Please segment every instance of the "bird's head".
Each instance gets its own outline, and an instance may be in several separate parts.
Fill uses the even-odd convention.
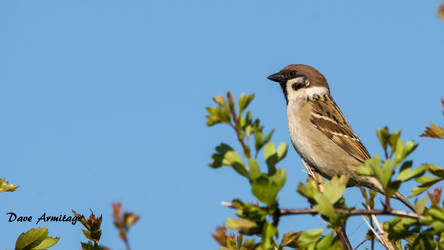
[[[309,97],[314,94],[329,94],[329,87],[327,81],[323,75],[319,71],[312,67],[307,65],[299,64],[292,64],[284,68],[279,72],[268,76],[268,79],[279,83],[283,91],[286,98],[287,102],[293,99],[298,98],[305,98]]]

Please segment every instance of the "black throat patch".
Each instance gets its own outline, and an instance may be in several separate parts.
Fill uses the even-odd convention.
[[[286,83],[282,83],[281,81],[280,85],[283,91],[286,101],[286,102],[288,106],[288,93],[286,87]]]

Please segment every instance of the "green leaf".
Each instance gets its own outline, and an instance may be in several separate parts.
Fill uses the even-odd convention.
[[[435,125],[431,123],[429,127],[426,127],[426,131],[422,134],[421,133],[421,137],[426,137],[433,138],[444,139],[444,130],[442,127]],[[442,8],[443,9],[444,11],[444,8]]]
[[[408,196],[408,197],[413,198],[411,197],[415,197],[419,195],[428,189],[430,187],[424,186],[417,186],[419,187],[414,187],[411,192],[413,193]]]
[[[45,239],[39,244],[39,245],[34,248],[34,249],[38,250],[36,249],[45,249],[49,248],[53,246],[58,242],[60,238],[56,237],[56,238],[49,237]]]
[[[244,164],[242,159],[237,152],[233,151],[228,151],[225,155],[224,161],[222,162],[226,162],[226,164],[231,166],[240,174],[248,178],[249,176],[248,170]]]
[[[378,169],[380,168],[381,160],[379,156],[379,155],[376,154],[374,157],[365,161],[365,165],[358,168],[357,173],[361,175],[374,176],[376,176],[376,169]]]
[[[399,144],[399,139],[402,131],[398,130],[391,134],[390,133],[389,142],[391,149],[392,155],[397,149],[398,145],[403,145],[402,144],[402,142]]]
[[[253,180],[259,177],[261,173],[260,174],[260,169],[258,164],[256,160],[257,159],[251,158],[250,157],[249,161],[250,179]]]
[[[286,143],[285,142],[281,142],[278,147],[277,152],[278,158],[279,160],[283,159],[286,155],[288,150],[288,147]]]
[[[425,210],[427,199],[428,198],[424,197],[420,200],[422,201],[416,201],[415,204],[415,212],[418,214],[423,214]]]
[[[262,225],[265,220],[267,215],[268,215],[268,211],[264,209],[253,204],[244,203],[239,200],[234,200],[233,199],[232,204],[237,210],[235,214],[241,218],[250,220],[251,221],[255,222],[259,225]]]
[[[17,185],[9,184],[8,181],[5,181],[5,178],[1,178],[0,181],[0,193],[3,192],[11,192],[15,191],[18,187]]]
[[[339,178],[335,175],[330,181],[325,183],[324,186],[324,194],[331,204],[333,204],[337,202],[342,196],[344,194],[349,177],[346,175],[344,175]]]
[[[430,186],[441,180],[443,178],[437,177],[427,176],[423,176],[418,178],[417,177],[416,181],[421,184]]]
[[[385,188],[387,187],[393,173],[393,163],[391,159],[389,159],[384,161],[384,166],[383,164],[382,168],[376,167],[374,171],[375,171],[376,178],[378,179]]]
[[[444,178],[444,169],[432,164],[423,164],[427,169],[428,172],[434,175],[439,177]]]
[[[327,249],[331,250],[335,249],[340,250],[342,249],[341,246],[332,232],[324,237],[317,243],[316,248],[319,249]]]
[[[366,165],[361,165],[363,166],[359,166],[356,171],[357,174],[363,176],[374,176],[374,172],[372,168],[370,166]]]
[[[423,175],[425,172],[427,168],[424,164],[413,170],[411,170],[412,162],[413,161],[406,161],[401,168],[401,170],[396,179],[402,182],[405,182]]]
[[[334,208],[328,199],[324,194],[320,193],[316,193],[314,196],[314,200],[315,199],[317,203],[314,207],[318,212],[330,218],[334,217],[336,215],[334,209]]]
[[[429,215],[430,215],[436,219],[438,219],[444,222],[444,211],[440,210],[442,209],[434,208],[432,208],[427,211],[428,216]]]
[[[16,242],[15,250],[22,250],[43,249],[37,247],[42,246],[49,246],[45,248],[47,248],[51,246],[56,244],[58,240],[58,238],[54,238],[48,237],[48,229],[46,228],[42,228],[38,227],[40,228],[34,228],[20,235]]]
[[[301,182],[299,183],[297,191],[303,196],[309,199],[310,200],[314,201],[314,198],[315,194],[319,192],[315,181],[311,178],[307,180],[307,185]]]
[[[247,169],[238,153],[232,149],[229,145],[222,143],[220,146],[216,147],[216,149],[217,153],[212,155],[212,162],[208,165],[213,168],[218,168],[224,166],[230,166],[236,171],[243,176],[249,178],[249,174]]]
[[[311,246],[314,247],[318,239],[320,238],[324,231],[323,229],[316,229],[314,230],[310,230],[302,232],[298,240],[298,246],[303,249],[305,249]]]
[[[399,165],[402,161],[404,161],[407,156],[409,155],[417,148],[418,144],[416,144],[412,141],[408,141],[404,146],[402,139],[399,139],[397,145],[396,150],[394,156],[395,166]]]
[[[262,175],[252,181],[252,192],[255,196],[257,198],[262,202],[270,206],[275,204],[277,195],[279,191],[279,188],[276,183],[275,183],[266,175]]]
[[[286,180],[286,173],[284,169],[277,169],[277,170],[274,175],[270,176],[269,178],[277,187],[280,191],[285,184]]]
[[[273,175],[276,171],[276,167],[275,166],[276,164],[279,160],[278,155],[275,148],[275,144],[274,143],[270,143],[266,145],[264,149],[264,157],[265,157],[268,168],[268,173],[269,175]]]
[[[262,140],[262,145],[264,145],[268,143],[271,139],[272,135],[273,135],[275,130],[273,128],[267,135],[263,141]]]
[[[277,236],[278,231],[276,227],[268,223],[267,222],[264,226],[262,235],[262,239],[261,246],[264,250],[267,249],[272,250],[275,244],[274,243],[273,238],[276,234]]]
[[[252,231],[257,227],[257,224],[254,222],[250,221],[246,219],[240,219],[228,218],[226,221],[225,225],[230,229],[235,231],[239,231],[243,233],[248,235]]]
[[[223,161],[225,158],[226,153],[233,150],[230,146],[224,143],[223,143],[216,147],[216,153],[212,155],[212,162],[208,165],[213,168],[218,168],[224,166],[228,166],[225,164],[227,163]]]
[[[246,94],[242,93],[239,99],[239,113],[241,114],[248,106],[254,98],[254,94],[248,95],[244,95]]]
[[[387,126],[382,129],[377,129],[376,133],[382,147],[383,147],[384,151],[387,151],[387,148],[390,136],[388,129],[388,127]]]
[[[297,241],[300,236],[301,233],[290,232],[283,235],[281,245],[284,247],[298,248]]]

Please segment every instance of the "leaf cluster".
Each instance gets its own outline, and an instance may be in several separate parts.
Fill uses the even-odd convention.
[[[5,178],[0,178],[0,193],[3,192],[14,192],[19,186],[13,184],[9,184],[8,181],[5,181]]]
[[[127,249],[129,249],[129,245],[127,236],[130,228],[133,225],[138,221],[140,217],[137,215],[133,213],[129,212],[124,212],[122,215],[122,204],[120,203],[113,203],[112,205],[114,224],[116,228],[117,228],[119,232],[119,236],[125,244],[127,247]]]
[[[385,158],[375,155],[356,170],[358,175],[373,177],[379,182],[375,188],[385,196],[382,210],[375,210],[377,191],[361,188],[364,210],[358,210],[347,206],[343,195],[349,182],[349,176],[332,177],[329,181],[323,179],[316,173],[304,183],[299,183],[297,192],[306,198],[312,209],[301,209],[293,214],[318,213],[327,223],[327,228],[285,233],[279,238],[278,227],[280,220],[287,209],[280,209],[277,200],[278,194],[285,184],[286,178],[285,170],[276,166],[286,156],[288,148],[284,142],[277,147],[271,140],[273,130],[265,136],[264,128],[259,119],[253,119],[251,111],[246,110],[255,96],[242,94],[237,106],[229,91],[225,97],[219,96],[214,98],[215,107],[207,107],[207,125],[225,124],[234,129],[238,141],[242,149],[242,153],[238,153],[235,148],[225,143],[218,145],[209,165],[213,168],[229,167],[250,182],[252,194],[260,201],[254,204],[244,202],[238,199],[233,200],[229,206],[236,209],[237,218],[228,218],[224,227],[219,227],[213,236],[223,249],[283,249],[287,248],[304,249],[341,249],[348,244],[339,236],[344,229],[346,221],[353,215],[365,214],[373,219],[370,215],[381,214],[394,216],[391,220],[385,222],[383,226],[378,226],[380,233],[370,229],[364,240],[379,239],[385,247],[403,249],[444,249],[444,203],[441,203],[441,188],[435,188],[433,192],[427,192],[430,204],[428,208],[426,196],[412,205],[399,192],[401,184],[414,180],[419,184],[413,188],[411,197],[416,197],[444,179],[444,169],[432,164],[422,164],[415,166],[409,158],[418,146],[414,141],[403,142],[400,131],[390,132],[387,127],[377,130],[377,135],[384,153]],[[414,213],[392,209],[390,202],[392,198],[401,199],[413,209]],[[267,171],[262,171],[259,165],[258,154],[262,150]],[[227,228],[237,233],[228,235]],[[258,235],[260,242],[254,241]],[[252,238],[246,236],[257,236]]]
[[[237,200],[233,200],[233,205],[237,210],[238,219],[229,218],[225,225],[232,230],[238,231],[243,235],[262,235],[262,240],[258,249],[271,249],[275,244],[274,238],[277,234],[277,228],[272,221],[277,211],[277,195],[286,183],[286,171],[276,166],[287,154],[288,147],[285,143],[281,143],[277,146],[270,141],[273,134],[273,130],[268,133],[264,133],[264,126],[262,126],[259,119],[253,119],[251,111],[247,110],[248,106],[254,98],[254,95],[241,95],[237,104],[229,91],[225,98],[219,95],[213,99],[217,106],[213,107],[207,107],[207,125],[212,126],[216,124],[226,124],[234,129],[238,141],[242,147],[243,157],[230,145],[223,143],[216,147],[216,153],[212,155],[212,160],[209,166],[213,168],[230,167],[242,176],[248,180],[251,185],[251,193],[261,202],[268,206],[264,208]],[[262,172],[257,159],[260,150],[264,150],[264,161],[267,167],[267,171]],[[239,249],[246,246],[237,246]],[[249,141],[251,137],[254,142]]]
[[[72,210],[73,214],[78,218],[81,223],[85,228],[86,229],[82,229],[84,236],[90,241],[86,242],[81,242],[82,249],[85,250],[106,250],[110,248],[98,245],[101,237],[102,230],[101,227],[102,220],[102,216],[98,217],[96,217],[92,210],[90,215],[88,219],[86,219],[84,215],[80,214],[79,215],[76,211]]]

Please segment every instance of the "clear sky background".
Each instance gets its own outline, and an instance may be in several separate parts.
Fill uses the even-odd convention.
[[[235,144],[234,134],[227,126],[205,127],[205,106],[212,105],[211,97],[230,91],[237,97],[243,92],[257,94],[251,107],[255,116],[261,118],[267,129],[276,128],[274,142],[290,142],[287,129],[285,100],[278,86],[265,78],[288,64],[301,63],[315,66],[327,77],[334,97],[355,130],[372,154],[382,153],[374,131],[384,126],[403,130],[403,138],[416,140],[421,145],[413,156],[416,163],[429,162],[444,166],[442,142],[418,137],[428,122],[442,124],[440,97],[444,95],[444,23],[437,18],[436,13],[440,1],[356,1],[284,0],[280,1],[234,0],[169,0],[147,1],[84,0],[70,1],[41,0],[37,1],[0,1],[0,156],[1,175],[20,187],[15,193],[0,193],[0,247],[12,249],[19,234],[37,226],[48,227],[50,235],[62,238],[53,249],[79,249],[83,237],[80,224],[54,223],[7,223],[7,212],[38,217],[44,212],[51,215],[70,214],[71,208],[88,215],[90,207],[96,214],[103,214],[103,244],[114,249],[125,249],[112,224],[111,202],[122,201],[125,209],[140,214],[141,218],[128,234],[133,249],[218,249],[210,234],[235,212],[221,206],[219,202],[239,198],[254,202],[247,182],[230,169],[213,170],[207,166],[215,146],[221,142]],[[298,182],[306,179],[298,154],[290,147],[288,157],[279,165],[287,170],[287,183],[279,198],[282,207],[295,208],[306,206],[305,200],[295,192]],[[282,220],[280,232],[325,227],[317,217],[299,216]],[[349,223],[348,232],[354,245],[360,242],[367,228],[358,217]],[[360,200],[357,189],[347,189],[347,204],[359,206]],[[407,195],[411,187],[402,188]]]

